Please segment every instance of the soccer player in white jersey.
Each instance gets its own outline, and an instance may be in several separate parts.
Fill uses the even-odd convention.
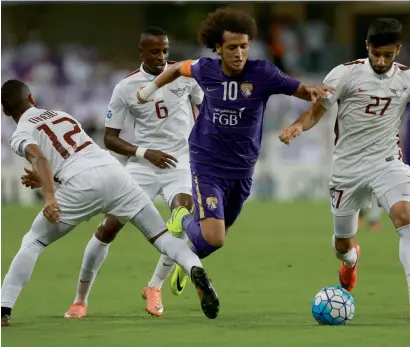
[[[11,311],[23,287],[29,279],[39,255],[47,246],[64,236],[80,223],[102,212],[114,216],[121,223],[131,221],[157,249],[179,263],[190,274],[192,280],[199,291],[202,309],[208,318],[216,318],[218,310],[218,299],[197,256],[190,249],[186,242],[172,236],[167,230],[164,222],[148,196],[138,185],[119,162],[107,152],[94,143],[75,119],[65,112],[37,109],[32,95],[26,84],[16,80],[11,80],[2,85],[1,98],[4,113],[15,120],[17,127],[10,140],[11,147],[15,153],[31,162],[33,169],[32,174],[41,185],[45,201],[45,207],[36,217],[29,232],[24,236],[21,247],[11,264],[3,283],[1,295],[1,326],[10,326]],[[108,251],[108,245],[94,236],[88,245],[89,255],[85,257],[83,267],[85,271],[84,278],[90,282],[96,275]],[[61,183],[60,188],[55,192],[53,178]]]
[[[338,103],[338,110],[335,128],[335,145],[330,183],[331,207],[334,217],[334,229],[333,244],[337,258],[342,261],[339,273],[340,284],[350,292],[357,282],[357,267],[360,250],[354,239],[357,230],[359,210],[368,206],[374,192],[379,203],[389,215],[399,235],[399,256],[407,278],[410,299],[410,167],[402,162],[402,156],[398,144],[398,133],[401,120],[407,104],[410,100],[410,69],[394,62],[401,49],[402,24],[395,19],[383,18],[375,21],[369,26],[366,43],[369,57],[337,66],[325,78],[324,83],[336,87],[336,92],[321,101],[280,134],[281,142],[288,143],[297,136],[313,127],[333,104]]]
[[[169,51],[168,37],[161,28],[151,27],[142,31],[139,47],[142,64],[140,68],[129,75],[117,84],[113,92],[105,124],[105,145],[109,150],[129,157],[126,169],[152,201],[159,193],[171,210],[182,205],[190,211],[194,208],[191,193],[191,177],[188,152],[188,137],[195,120],[194,105],[199,106],[204,95],[195,80],[183,77],[178,78],[175,82],[163,88],[156,94],[154,102],[142,105],[138,104],[135,91],[153,81],[171,62],[167,62]],[[161,286],[174,267],[173,261],[166,255],[161,256],[151,279],[141,293],[146,302],[146,311],[153,315],[161,316],[164,311],[161,296]],[[67,318],[84,318],[87,310],[87,299],[92,285],[87,283],[87,288],[82,284],[85,280],[80,274],[76,298],[66,314]],[[109,245],[123,225],[112,216],[101,223],[95,235]],[[127,142],[119,137],[127,115],[131,115],[134,120],[136,146]],[[171,281],[172,292],[177,295],[181,294],[189,278],[184,271],[175,271]]]

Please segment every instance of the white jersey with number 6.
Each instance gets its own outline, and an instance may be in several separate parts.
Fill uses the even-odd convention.
[[[9,141],[12,150],[21,157],[25,157],[25,149],[28,144],[35,144],[39,146],[42,152],[49,162],[50,167],[55,178],[60,181],[66,181],[70,178],[79,173],[90,168],[106,165],[112,163],[118,162],[109,152],[102,149],[97,145],[93,141],[84,131],[79,123],[71,116],[65,112],[40,109],[33,107],[25,112],[20,119],[14,132]],[[85,156],[84,160],[79,161],[79,159]]]
[[[194,124],[195,116],[193,105],[201,104],[203,97],[203,92],[194,79],[183,77],[179,77],[173,82],[157,90],[153,96],[153,102],[138,104],[136,94],[138,90],[152,81],[157,77],[146,72],[142,65],[139,69],[118,83],[113,92],[105,122],[106,127],[118,129],[122,129],[126,115],[130,114],[134,120],[135,140],[136,145],[146,148],[160,150],[177,157],[188,154],[188,137]],[[146,160],[133,157],[130,161],[145,164]]]
[[[410,168],[401,162],[401,154],[399,146],[399,127],[407,104],[410,100],[410,68],[394,63],[390,70],[383,74],[378,74],[374,72],[368,59],[363,59],[338,66],[332,70],[324,80],[324,84],[335,87],[337,91],[321,101],[322,105],[327,109],[337,102],[338,108],[335,130],[335,144],[330,182],[333,214],[347,215],[361,208],[367,207],[370,202],[372,191],[378,198],[394,187],[404,183],[410,182]]]

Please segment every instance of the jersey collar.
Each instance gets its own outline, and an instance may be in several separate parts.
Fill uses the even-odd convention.
[[[373,75],[374,75],[379,79],[386,79],[391,78],[395,70],[395,64],[392,65],[392,66],[386,73],[382,74],[377,74],[372,68],[370,64],[369,58],[368,58],[364,61],[366,61],[366,64]]]
[[[143,67],[143,62],[140,67],[140,71],[143,76],[144,76],[144,78],[150,81],[156,80],[154,79],[157,77],[159,76],[153,75],[145,71]],[[164,71],[166,70],[168,66],[167,61],[165,65]]]

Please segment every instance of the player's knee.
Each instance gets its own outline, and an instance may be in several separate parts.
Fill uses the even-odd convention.
[[[218,219],[210,218],[201,221],[201,228],[202,234],[205,240],[210,244],[215,247],[219,248],[224,246],[226,235],[224,221]]]
[[[44,250],[47,245],[47,243],[42,239],[32,230],[31,230],[22,238],[21,248],[30,249],[34,250],[35,252],[39,254]]]
[[[111,243],[115,238],[117,234],[121,229],[123,226],[115,217],[111,216],[106,216],[106,218],[101,222],[95,235],[98,240],[104,243]]]
[[[192,212],[193,210],[194,204],[192,196],[188,194],[180,193],[182,194],[178,194],[172,199],[171,208],[172,209],[182,206],[188,209],[188,211]]]
[[[396,229],[401,228],[405,226],[410,224],[410,202],[402,201],[393,205],[390,211],[390,216],[396,228]]]

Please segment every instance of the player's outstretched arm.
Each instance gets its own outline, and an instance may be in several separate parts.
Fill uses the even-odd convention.
[[[303,131],[307,131],[316,125],[324,115],[326,113],[326,109],[319,103],[314,103],[311,108],[300,116],[293,124],[286,128],[280,133],[279,137],[281,142],[288,144],[295,138],[300,135]]]
[[[172,82],[181,76],[192,77],[191,72],[191,59],[186,61],[178,62],[169,66],[166,70],[161,73],[155,80],[143,88],[137,91],[137,98],[140,103],[144,103],[148,102],[156,90]]]
[[[51,222],[58,222],[60,214],[59,215],[60,209],[55,199],[54,190],[54,182],[52,172],[48,164],[48,160],[43,154],[39,146],[35,144],[28,144],[25,149],[26,159],[31,163],[33,168],[33,172],[39,179],[41,184],[43,195],[46,201],[44,210],[43,211],[44,216]]]
[[[314,86],[306,85],[301,83],[298,87],[296,91],[293,95],[294,96],[303,100],[307,101],[311,101],[312,103],[316,103],[320,98],[324,98],[327,96],[327,92],[329,92],[333,93],[337,90],[333,87],[324,85],[318,86]]]

